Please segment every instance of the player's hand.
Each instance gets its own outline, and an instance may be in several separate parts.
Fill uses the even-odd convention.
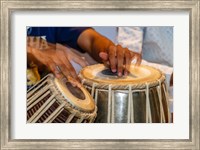
[[[50,71],[52,71],[57,78],[61,79],[65,77],[68,78],[69,76],[79,81],[81,81],[80,80],[77,75],[75,70],[71,64],[69,59],[71,58],[74,61],[79,64],[83,67],[87,65],[88,64],[84,62],[83,58],[73,53],[70,53],[69,50],[61,45],[57,44],[52,44],[48,43],[48,47],[46,47],[43,49],[37,47],[33,47],[30,45],[27,46],[27,50],[29,54],[30,54],[39,62],[43,64],[47,67],[48,67]]]
[[[129,74],[130,67],[132,60],[136,59],[136,61],[135,65],[138,66],[141,64],[141,55],[138,53],[133,52],[127,49],[128,48],[123,48],[119,45],[115,46],[111,45],[106,52],[104,51],[99,53],[99,57],[103,60],[103,62],[110,66],[111,69],[113,73],[117,72],[120,77],[123,75],[125,75],[125,76]]]

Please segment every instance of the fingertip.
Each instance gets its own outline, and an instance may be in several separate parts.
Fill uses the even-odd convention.
[[[118,76],[121,77],[122,75],[122,73],[120,72],[118,72]]]
[[[62,79],[63,77],[64,76],[60,73],[56,73],[58,72],[54,73],[55,77],[58,79]]]
[[[116,69],[116,68],[113,68],[111,69],[114,74],[117,70]]]
[[[130,71],[125,70],[124,72],[124,76],[128,76],[129,72]]]

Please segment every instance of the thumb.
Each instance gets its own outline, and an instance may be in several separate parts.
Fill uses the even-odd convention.
[[[141,54],[135,52],[131,52],[131,62],[135,60],[135,65],[138,66],[140,65],[142,60],[141,55]]]
[[[101,52],[100,51],[99,56],[103,61],[107,61],[108,59],[108,54],[105,52]]]

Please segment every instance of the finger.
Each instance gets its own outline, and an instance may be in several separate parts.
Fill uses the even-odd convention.
[[[57,50],[54,57],[52,58],[54,63],[55,64],[57,68],[56,73],[62,72],[61,73],[66,77],[71,76],[70,70],[71,71],[69,68],[70,68],[67,64],[66,66],[66,62],[68,62],[68,59],[65,58],[63,54],[63,53],[58,50]],[[71,65],[70,62],[69,64]]]
[[[77,56],[73,57],[72,61],[73,61],[78,64],[82,67],[85,67],[89,65],[90,64],[86,61],[85,57],[82,57]]]
[[[65,65],[67,69],[67,72],[65,69],[63,72],[64,75],[68,75],[68,71],[70,74],[70,76],[80,82],[80,78],[79,80],[77,73],[76,75],[76,71],[72,65],[69,61],[70,60],[65,60]]]
[[[110,46],[108,50],[108,56],[109,54],[108,58],[109,56],[110,67],[112,71],[112,72],[116,72],[117,71],[116,67],[117,69],[116,64],[117,64],[116,61],[116,48],[117,50],[116,46]]]
[[[63,68],[66,68],[62,70],[63,74],[67,77],[70,76],[75,79],[79,81],[80,83],[80,79],[79,79],[75,70],[71,64],[68,60],[65,60],[65,65],[64,63]]]
[[[100,52],[99,55],[100,59],[101,58],[104,65],[105,66],[109,68],[110,68],[109,58],[107,53],[105,52]]]
[[[133,59],[133,60],[136,59],[135,66],[139,66],[141,64],[142,58],[141,60],[141,55],[137,53],[135,53]]]
[[[29,38],[29,46],[34,47],[34,37],[32,36],[30,37]]]
[[[103,61],[108,61],[108,57],[109,58],[107,53],[105,52],[101,52],[100,51],[99,56]]]
[[[141,58],[141,54],[133,52],[131,52],[131,61],[135,59],[136,59],[136,61],[135,65],[138,66],[141,64],[142,59]]]
[[[136,66],[140,66],[141,64],[142,59],[140,54],[138,54],[136,64]]]
[[[44,50],[45,49],[49,48],[48,43],[46,40],[42,39],[41,40],[41,44],[40,49]]]
[[[56,48],[64,52],[65,53],[65,57],[70,61],[73,61],[78,64],[82,67],[84,67],[90,64],[83,58],[85,57],[82,57],[78,54],[72,51],[72,49],[61,44],[57,43],[56,44]]]
[[[64,75],[63,75],[61,70],[60,67],[53,62],[48,62],[48,66],[49,68],[55,76],[56,78],[60,79],[64,78]]]
[[[61,63],[62,65],[63,63],[62,67],[63,67],[62,71],[63,73],[66,77],[69,76],[70,76],[75,79],[79,81],[80,83],[80,79],[78,77],[74,68],[70,62],[65,55],[65,53],[61,53],[59,54]]]
[[[123,73],[123,69],[124,59],[124,49],[122,47],[118,45],[117,48],[117,64],[118,76],[120,76],[121,77]],[[130,57],[129,55],[128,57]]]
[[[40,43],[41,45],[40,41],[41,41],[40,37],[35,37],[35,48],[40,49]]]
[[[41,48],[40,47],[40,37],[36,36],[35,36],[30,39],[31,43],[30,41],[31,46],[37,49]]]

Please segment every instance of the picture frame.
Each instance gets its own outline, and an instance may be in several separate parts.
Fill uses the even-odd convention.
[[[199,104],[200,94],[199,80],[200,56],[200,0],[188,1],[181,0],[177,1],[106,1],[105,0],[99,1],[75,1],[77,0],[69,1],[23,1],[19,0],[7,1],[1,0],[1,60],[1,77],[0,81],[1,89],[1,122],[0,126],[1,132],[1,149],[73,149],[200,149],[200,119],[199,114],[200,106]],[[189,116],[190,122],[190,137],[188,140],[178,139],[174,140],[166,139],[168,140],[155,139],[129,140],[125,139],[121,140],[107,139],[106,140],[102,139],[98,140],[92,139],[87,139],[83,140],[77,139],[63,140],[65,139],[57,140],[50,140],[46,139],[42,140],[20,139],[11,139],[10,132],[10,108],[12,95],[11,78],[12,71],[11,68],[11,47],[10,42],[11,14],[18,10],[44,10],[61,11],[65,9],[72,10],[119,10],[156,11],[154,10],[161,11],[169,10],[173,12],[180,11],[189,11],[190,15],[189,29],[190,35],[189,34],[190,41],[189,46],[190,50],[189,73],[189,102],[190,112]]]

